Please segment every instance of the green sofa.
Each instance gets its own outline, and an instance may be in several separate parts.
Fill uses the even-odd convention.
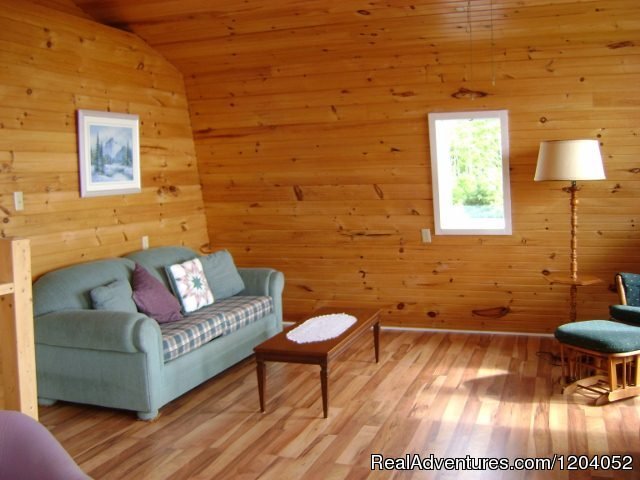
[[[125,278],[130,283],[136,262],[141,265],[166,286],[170,286],[163,267],[199,257],[193,250],[182,247],[160,247],[132,253],[124,257],[84,263],[49,272],[37,280],[33,287],[38,393],[40,405],[50,405],[59,400],[135,411],[140,419],[149,420],[157,417],[159,408],[231,366],[251,355],[255,346],[282,330],[282,296],[284,277],[281,272],[266,268],[239,268],[238,272],[244,283],[245,289],[229,300],[236,304],[258,299],[270,304],[269,310],[260,317],[230,333],[221,335],[174,359],[167,360],[163,348],[163,330],[158,322],[141,312],[94,310],[90,293],[94,289]],[[226,303],[216,301],[198,313],[221,317],[219,311]]]

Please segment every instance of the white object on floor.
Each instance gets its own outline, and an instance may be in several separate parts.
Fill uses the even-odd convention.
[[[356,317],[343,313],[331,314],[314,317],[307,320],[300,325],[289,331],[286,335],[288,339],[296,343],[308,343],[322,341],[337,337],[345,331],[357,321]]]

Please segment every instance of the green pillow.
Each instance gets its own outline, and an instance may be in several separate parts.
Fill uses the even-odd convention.
[[[245,285],[235,265],[231,254],[226,250],[221,250],[211,254],[200,258],[201,263],[210,288],[216,301],[236,295],[245,289]]]
[[[97,287],[90,291],[91,298],[94,309],[99,310],[123,311],[130,312],[138,312],[137,308],[132,296],[133,293],[132,288],[128,281],[124,280],[118,280],[103,286]]]

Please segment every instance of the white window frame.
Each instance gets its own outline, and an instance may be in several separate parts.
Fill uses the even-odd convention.
[[[436,235],[512,235],[509,163],[508,110],[488,110],[486,111],[475,111],[436,113],[428,114],[432,177],[432,185],[434,210],[435,230]],[[442,123],[451,120],[471,120],[483,118],[491,118],[500,120],[500,130],[502,169],[503,219],[477,218],[471,221],[452,222],[447,214],[453,207],[451,171],[448,149],[452,142]]]

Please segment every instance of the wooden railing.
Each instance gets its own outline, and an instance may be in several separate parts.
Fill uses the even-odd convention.
[[[31,273],[30,242],[26,239],[0,239],[0,409],[18,410],[38,420],[33,318]]]

